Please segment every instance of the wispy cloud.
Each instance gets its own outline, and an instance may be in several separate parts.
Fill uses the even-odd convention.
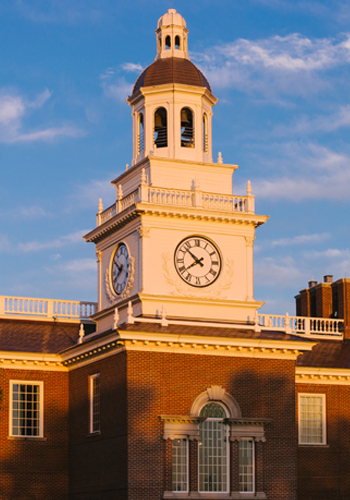
[[[296,33],[285,36],[275,36],[265,39],[255,40],[239,39],[230,43],[213,47],[201,54],[193,54],[195,60],[200,63],[202,69],[215,88],[233,88],[245,92],[257,92],[269,96],[279,93],[306,96],[330,85],[322,77],[321,73],[337,66],[350,63],[350,35],[345,35],[336,39],[327,38],[319,39],[311,39]]]
[[[30,206],[26,207],[20,206],[17,211],[18,215],[22,217],[32,218],[47,217],[52,215],[43,208],[39,206]]]
[[[343,127],[350,127],[350,105],[339,106],[337,110],[327,115],[319,115],[312,119],[304,115],[300,118],[297,118],[293,125],[277,125],[272,132],[272,136],[289,136],[287,137],[296,136],[305,137],[305,135],[334,132]]]
[[[349,201],[350,179],[350,157],[345,153],[339,153],[328,148],[311,143],[288,142],[290,143],[274,144],[269,145],[270,156],[265,150],[264,152],[269,158],[265,171],[269,172],[268,177],[252,179],[253,192],[261,198],[282,199],[297,202],[304,199],[320,199]],[[267,161],[262,154],[258,161],[263,165]],[[281,175],[276,175],[276,172],[281,172]]]
[[[293,258],[288,256],[289,257],[277,258],[269,257],[257,259],[254,273],[256,285],[273,287],[277,286],[280,288],[288,288],[298,284],[304,276],[302,272],[297,267]]]
[[[69,205],[75,209],[78,207],[85,209],[86,208],[97,212],[99,200],[101,197],[104,208],[106,208],[116,201],[116,192],[115,187],[111,185],[110,180],[116,175],[111,173],[110,174],[106,173],[106,177],[102,179],[93,179],[87,183],[76,185],[76,188],[73,193],[69,202]]]
[[[330,233],[320,233],[318,234],[316,233],[314,234],[301,235],[288,238],[283,238],[276,240],[272,241],[271,245],[272,247],[281,246],[303,245],[310,244],[319,243],[324,241],[330,238]]]
[[[32,101],[30,101],[21,95],[2,89],[0,92],[0,142],[9,144],[18,143],[27,143],[41,141],[49,142],[64,137],[80,137],[86,134],[80,129],[71,125],[66,125],[58,127],[50,127],[28,131],[24,131],[23,120],[33,110],[43,107],[52,94],[47,88]]]
[[[104,93],[106,97],[111,98],[118,101],[125,102],[125,99],[131,94],[134,83],[129,83],[124,76],[121,75],[123,72],[130,73],[130,72],[139,74],[143,68],[141,64],[130,62],[126,62],[117,67],[109,67],[100,75],[101,85],[103,89]]]
[[[39,241],[33,241],[25,243],[19,243],[18,250],[22,252],[37,252],[43,250],[49,249],[60,248],[67,245],[73,245],[82,242],[82,236],[88,232],[88,230],[81,230],[61,237],[53,240],[41,242]]]
[[[141,64],[137,64],[130,62],[128,62],[121,65],[121,66],[124,71],[131,72],[140,73],[143,69],[142,65]]]
[[[85,0],[83,5],[78,0],[44,0],[31,0],[30,2],[25,0],[17,0],[14,3],[17,11],[24,17],[35,23],[46,24],[63,24],[94,23],[99,22],[104,16],[102,10],[96,7],[96,3],[89,0]]]

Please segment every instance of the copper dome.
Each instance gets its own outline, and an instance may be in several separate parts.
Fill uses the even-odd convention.
[[[192,62],[187,59],[174,57],[158,59],[144,70],[138,78],[134,86],[132,94],[137,93],[141,87],[147,87],[172,83],[182,84],[202,87],[206,87],[212,93],[209,82],[201,72]]]

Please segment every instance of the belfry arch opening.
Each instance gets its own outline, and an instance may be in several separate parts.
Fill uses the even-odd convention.
[[[160,107],[155,111],[154,120],[154,143],[157,148],[167,147],[168,143],[167,130],[167,112],[164,107]]]
[[[137,134],[137,154],[140,154],[144,152],[144,120],[143,113],[139,113],[138,117]]]
[[[204,153],[208,153],[208,118],[206,113],[204,113],[203,116],[203,121],[202,125],[203,129],[202,128],[203,135],[202,139],[203,143],[203,151]]]
[[[181,146],[185,147],[194,148],[194,140],[193,113],[190,108],[186,107],[181,109]]]
[[[175,48],[176,50],[180,50],[181,46],[180,48],[180,36],[176,35],[175,38]]]
[[[171,38],[168,34],[168,36],[166,36],[165,41],[165,50],[169,50],[171,47]]]

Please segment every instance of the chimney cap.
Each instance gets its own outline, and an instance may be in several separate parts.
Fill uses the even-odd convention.
[[[323,278],[324,283],[332,283],[333,281],[333,275],[325,275]]]
[[[308,288],[311,288],[317,285],[317,281],[316,280],[312,280],[308,282]]]

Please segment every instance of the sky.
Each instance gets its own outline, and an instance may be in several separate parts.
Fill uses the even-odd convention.
[[[95,301],[96,297],[96,261],[94,244],[85,243],[82,236],[95,227],[98,201],[101,197],[105,208],[115,202],[115,188],[109,183],[131,163],[132,147],[131,109],[125,101],[139,73],[153,61],[156,53],[155,31],[158,18],[172,6],[185,17],[189,31],[189,50],[191,59],[205,74],[219,100],[213,114],[213,158],[221,151],[224,162],[240,165],[233,178],[233,194],[245,194],[247,179],[251,181],[257,213],[271,216],[265,225],[257,229],[255,244],[255,299],[265,301],[262,313],[295,314],[294,296],[313,279],[320,282],[327,273],[337,279],[350,276],[350,234],[349,230],[350,178],[350,2],[346,0],[200,0],[147,0],[0,0],[0,295]]]

